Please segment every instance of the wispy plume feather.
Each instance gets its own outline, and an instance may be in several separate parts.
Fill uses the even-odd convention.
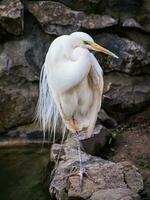
[[[49,87],[48,82],[48,75],[46,65],[43,65],[40,76],[39,87],[39,97],[37,105],[36,114],[36,121],[40,123],[40,127],[42,128],[43,132],[43,138],[45,141],[45,134],[47,130],[50,134],[50,137],[54,137],[50,139],[52,139],[53,143],[55,142],[56,129],[58,125],[64,130],[64,125],[62,121],[60,116],[59,111],[53,97],[51,88]],[[64,135],[61,137],[64,138]],[[63,134],[64,131],[62,131]]]

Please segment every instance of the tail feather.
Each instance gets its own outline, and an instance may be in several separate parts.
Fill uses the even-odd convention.
[[[62,121],[60,117],[59,111],[52,95],[52,93],[51,89],[48,84],[48,80],[46,67],[44,64],[41,71],[39,86],[39,97],[37,105],[36,113],[36,117],[35,118],[37,122],[39,122],[41,129],[42,127],[43,133],[43,137],[45,140],[45,134],[47,130],[51,135],[49,136],[53,137],[53,144],[55,140],[56,129],[59,122],[59,127],[62,122]]]

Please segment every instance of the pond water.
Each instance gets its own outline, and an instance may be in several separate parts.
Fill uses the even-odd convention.
[[[32,146],[25,146],[23,147],[14,147],[0,148],[0,199],[3,200],[50,200],[48,188],[49,184],[47,180],[48,180],[48,165],[50,157],[49,148],[36,147]]]
[[[6,4],[10,1],[10,0],[0,0],[0,5],[3,4],[1,5]]]

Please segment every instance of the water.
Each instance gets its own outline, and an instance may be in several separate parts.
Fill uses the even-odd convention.
[[[0,0],[0,5],[3,4],[1,5],[6,4],[10,1],[10,0]]]
[[[25,147],[14,147],[0,148],[0,199],[3,200],[50,200],[48,188],[49,183],[45,180],[47,179],[48,180],[46,175],[48,171],[49,171],[47,166],[48,166],[50,156],[49,155],[49,148],[43,148],[41,152],[41,147],[27,146],[23,146]]]

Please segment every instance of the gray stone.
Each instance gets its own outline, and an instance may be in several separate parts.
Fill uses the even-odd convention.
[[[104,109],[100,109],[100,112],[98,114],[98,120],[97,121],[103,124],[105,127],[110,128],[115,128],[117,126],[117,122],[114,120],[116,119],[114,119],[108,115]]]
[[[12,86],[8,85],[10,86],[4,87],[0,86],[0,122],[1,120],[0,127],[0,132],[6,132],[8,128],[10,128],[14,126],[17,126],[21,124],[30,123],[33,119],[35,110],[35,106],[37,101],[38,91],[38,85],[30,84],[28,83],[23,86],[16,88]]]
[[[43,29],[46,33],[51,34],[59,35],[72,33],[73,31],[77,31],[81,28],[92,29],[101,29],[106,27],[110,27],[117,24],[119,22],[118,21],[110,16],[106,15],[103,16],[91,14],[88,15],[81,11],[78,11],[72,10],[64,5],[60,3],[51,1],[41,1],[39,2],[32,2],[28,3],[28,8],[30,12],[34,15],[43,28]]]
[[[23,18],[23,6],[20,0],[14,0],[12,1],[8,1],[7,4],[1,5],[0,6],[0,24],[7,32],[17,36],[23,34],[24,23]]]
[[[81,151],[81,155],[83,162],[84,166],[86,169],[90,177],[83,177],[83,186],[81,191],[79,180],[79,176],[74,172],[78,172],[79,168],[79,160],[77,150],[76,137],[72,137],[66,141],[63,145],[54,144],[52,147],[51,156],[56,163],[58,156],[59,152],[59,163],[56,168],[50,186],[50,194],[55,196],[57,200],[64,199],[79,198],[91,200],[98,199],[98,194],[104,199],[110,200],[115,199],[113,200],[124,199],[133,199],[138,200],[139,198],[138,192],[143,189],[143,183],[142,176],[138,173],[136,168],[134,166],[127,162],[114,163],[109,161],[104,160],[100,158],[92,156]],[[82,140],[83,135],[80,135],[80,136]],[[132,183],[130,182],[132,179]],[[118,196],[118,198],[114,197]]]
[[[10,146],[19,145],[34,144],[38,144],[42,145],[47,144],[52,145],[50,144],[54,143],[53,136],[51,133],[47,132],[46,131],[44,135],[39,123],[38,124],[36,120],[33,121],[33,119],[29,117],[25,119],[26,118],[22,115],[24,114],[22,112],[21,115],[19,115],[22,119],[26,120],[25,123],[21,123],[24,124],[20,126],[20,121],[22,120],[18,118],[18,123],[9,119],[10,123],[16,123],[16,127],[11,127],[9,130],[8,123],[7,124],[7,129],[2,130],[3,125],[5,125],[6,118],[5,120],[5,117],[3,122],[2,124],[0,120],[0,132],[5,132],[5,134],[1,135],[0,138],[0,146]],[[61,143],[62,139],[62,135],[60,130],[59,133],[57,128],[57,131],[55,139],[55,143]],[[27,115],[29,115],[29,114],[33,117],[35,110],[33,110],[35,102],[31,102],[30,107],[31,105],[31,109],[30,114],[28,111]],[[16,113],[12,115],[15,119],[17,118],[17,114]],[[24,108],[28,107],[27,106],[27,103],[25,103]],[[23,109],[23,105],[22,106],[21,104],[20,109]],[[32,96],[28,97],[33,99],[33,98]],[[65,139],[67,137],[67,133],[66,131],[66,135]],[[1,120],[1,116],[0,118]]]
[[[83,146],[83,151],[84,151],[92,155],[96,156],[100,155],[101,152],[103,148],[108,140],[108,139],[111,135],[111,133],[108,129],[101,125],[97,125],[93,132],[92,136],[90,138],[86,138],[83,133],[83,135],[81,140],[82,148]]]
[[[143,32],[141,31],[136,30],[138,29],[131,29],[133,30],[129,29],[126,29],[126,37],[130,40],[136,42],[136,43],[141,45],[146,51],[149,51],[150,47],[150,35],[148,34],[143,34]],[[147,66],[147,68],[147,73],[149,70]],[[146,66],[145,68],[145,73],[146,71]]]
[[[39,31],[35,29],[36,33],[34,33],[27,37],[21,40],[9,41],[0,46],[0,106],[0,132],[6,132],[9,128],[18,126],[24,124],[30,123],[33,121],[38,95],[38,88],[39,72],[41,68],[44,61],[46,52],[51,41],[51,38],[44,35]]]
[[[14,76],[19,79],[19,78],[23,80],[23,78],[25,78],[29,81],[33,81],[38,80],[37,74],[35,72],[34,68],[30,65],[28,63],[26,59],[26,55],[25,55],[28,50],[32,48],[33,44],[28,40],[24,39],[25,40],[17,41],[11,41],[4,44],[1,48],[2,48],[0,56],[0,76],[1,78],[5,76],[12,76],[10,75]],[[18,81],[13,77],[12,78],[13,79],[12,81]],[[20,82],[20,80],[18,80],[19,84]],[[13,72],[14,74],[14,75],[12,74]],[[10,77],[8,77],[9,78],[10,80]]]
[[[57,0],[60,2],[74,10],[83,11],[87,12],[88,13],[94,13],[98,14],[109,15],[120,21],[123,26],[128,24],[128,27],[132,29],[133,28],[139,28],[149,33],[150,29],[150,22],[149,24],[150,16],[150,5],[149,0],[141,0],[143,1],[131,0],[133,1],[127,0],[122,1],[114,0],[87,0],[85,4],[85,0],[71,0],[73,1],[67,0]]]
[[[66,6],[67,6],[72,9],[74,10],[83,11],[90,13],[95,13],[97,11],[99,3],[103,2],[101,1],[103,0],[86,0],[86,2],[85,4],[85,0],[70,0],[72,1],[68,0],[58,0],[58,2],[62,3]]]
[[[150,76],[146,75],[140,76],[135,76],[131,78],[129,75],[115,72],[104,76],[106,86],[108,84],[110,85],[110,89],[104,95],[103,107],[109,114],[111,113],[116,120],[119,121],[123,120],[125,118],[131,114],[141,111],[150,106]]]
[[[140,199],[139,195],[133,192],[129,189],[119,188],[115,189],[110,189],[100,190],[94,193],[89,199],[90,200],[140,200]]]
[[[115,19],[107,15],[101,15],[103,16],[91,14],[89,16],[87,15],[86,17],[86,14],[82,22],[81,23],[81,27],[88,29],[100,29],[113,26],[117,24],[118,21]]]
[[[125,27],[140,28],[138,29],[144,30],[144,28],[133,18],[128,18],[126,19],[122,22],[122,26]]]
[[[135,17],[142,27],[144,27],[144,30],[148,32],[150,32],[150,22],[149,24],[150,18],[150,1],[148,0],[144,0],[142,3],[142,5],[140,9],[138,10],[140,11],[138,15],[135,16]]]
[[[105,72],[119,71],[134,75],[137,75],[145,73],[150,73],[150,66],[149,68],[150,62],[150,52],[146,51],[143,46],[133,41],[110,34],[100,34],[95,37],[95,39],[97,42],[113,52],[117,55],[118,55],[119,59],[116,59],[110,56],[106,56],[99,53],[96,53],[96,55],[99,60],[99,61]]]

